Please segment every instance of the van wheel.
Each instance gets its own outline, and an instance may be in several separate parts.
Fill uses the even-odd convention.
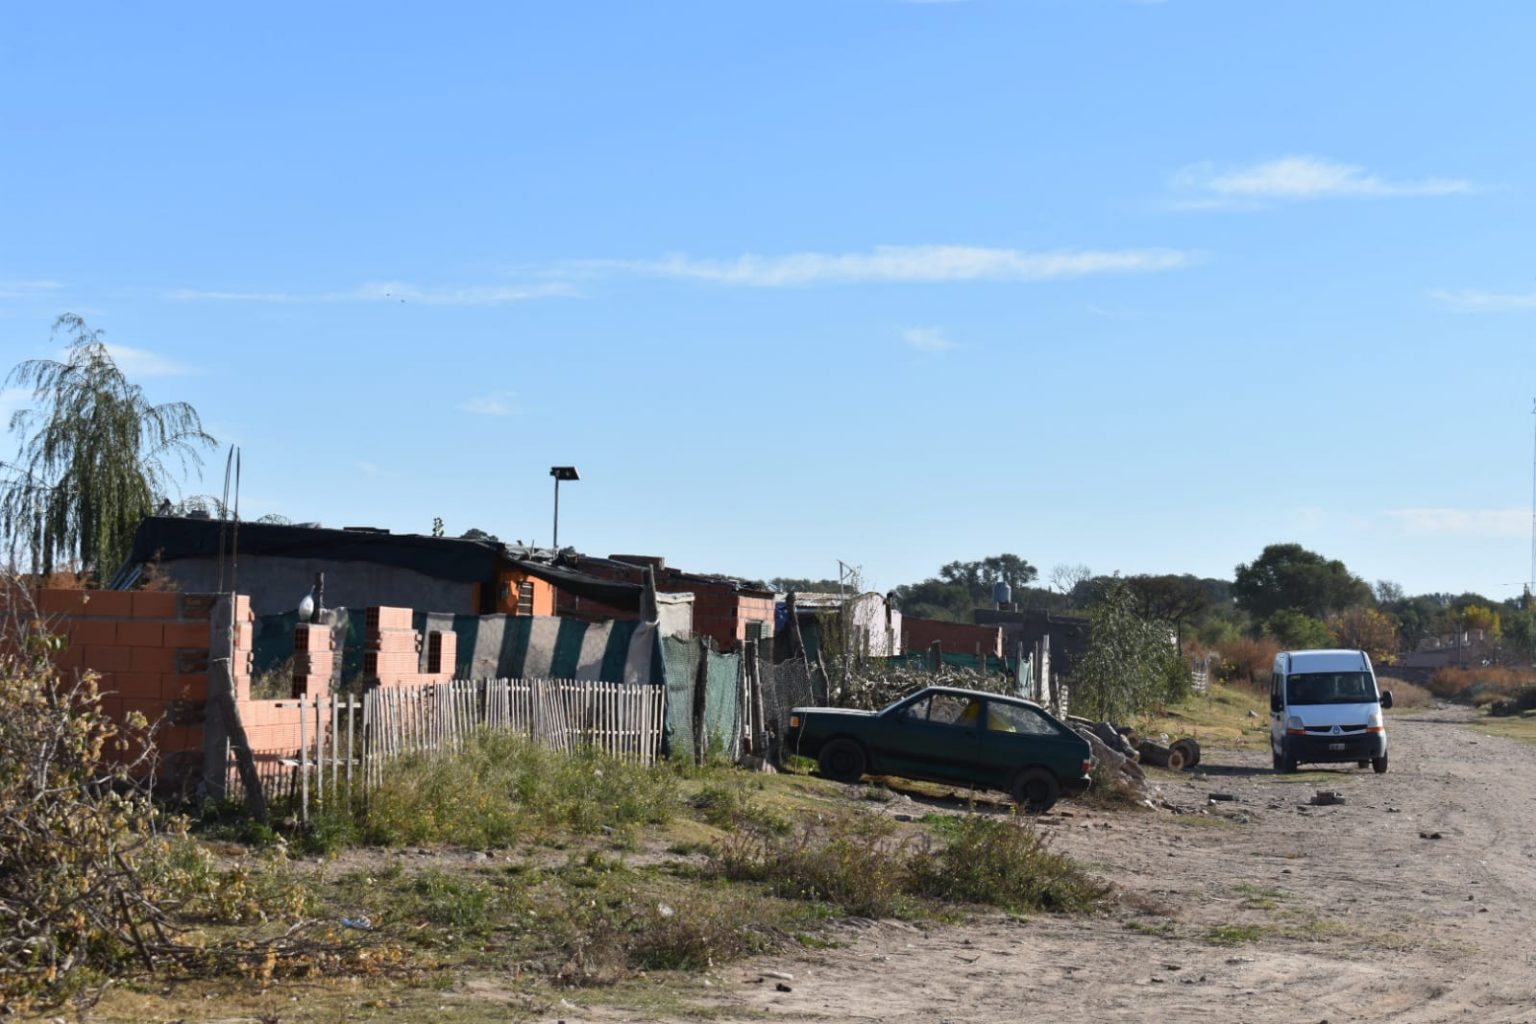
[[[849,783],[858,782],[864,774],[867,766],[865,753],[860,745],[854,741],[845,737],[832,740],[823,747],[818,758],[819,771],[822,776],[836,782]]]
[[[1282,746],[1282,752],[1279,758],[1279,765],[1277,770],[1283,774],[1293,774],[1297,772],[1298,761],[1288,745]]]
[[[1371,759],[1371,766],[1376,774],[1385,774],[1388,769],[1388,756],[1384,753],[1381,757]]]
[[[1059,799],[1060,785],[1054,774],[1042,768],[1030,768],[1021,773],[1013,785],[1013,796],[1022,809],[1031,814],[1042,814],[1049,810]]]
[[[1278,773],[1282,771],[1283,765],[1283,760],[1281,755],[1272,749],[1272,767],[1274,771]]]

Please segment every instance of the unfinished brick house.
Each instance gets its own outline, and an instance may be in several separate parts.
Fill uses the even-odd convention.
[[[735,650],[743,641],[773,638],[776,594],[766,585],[733,577],[691,573],[668,567],[660,556],[611,555],[606,558],[563,553],[556,567],[590,577],[636,585],[642,584],[647,566],[654,571],[656,590],[663,594],[693,594],[692,627],[694,635],[711,637],[722,651]],[[561,586],[556,593],[556,614],[593,620],[637,618],[638,609],[619,607]]]

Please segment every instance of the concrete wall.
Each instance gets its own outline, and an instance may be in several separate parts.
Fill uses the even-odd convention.
[[[249,597],[252,610],[261,615],[292,611],[309,592],[317,572],[325,572],[325,606],[355,609],[382,605],[467,614],[480,614],[479,584],[439,580],[408,569],[362,562],[287,558],[262,555],[243,558],[239,566],[238,590]],[[161,572],[184,592],[214,592],[219,586],[219,567],[215,559],[187,558],[161,564]],[[226,568],[225,586],[230,585]]]

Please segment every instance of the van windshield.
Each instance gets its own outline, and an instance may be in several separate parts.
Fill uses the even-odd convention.
[[[1374,682],[1369,673],[1363,672],[1294,673],[1287,678],[1287,705],[1309,705],[1375,703],[1378,699]]]

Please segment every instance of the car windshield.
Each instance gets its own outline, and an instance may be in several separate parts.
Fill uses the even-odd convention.
[[[1287,676],[1287,705],[1312,705],[1374,703],[1378,700],[1375,684],[1368,672],[1349,672],[1300,673]]]

